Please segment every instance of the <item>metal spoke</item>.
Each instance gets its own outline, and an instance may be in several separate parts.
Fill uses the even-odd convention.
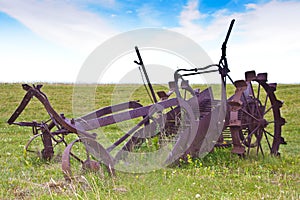
[[[257,97],[258,101],[259,100],[260,94],[260,90],[261,86],[259,82],[258,86]]]
[[[274,137],[274,135],[273,135],[269,132],[264,129],[265,133],[266,133],[272,137]]]
[[[264,129],[264,134],[268,145],[270,150],[271,150],[271,146],[266,132]]]
[[[260,111],[260,108],[259,104],[261,104],[259,97],[260,99],[260,87],[261,89],[260,85],[261,86],[259,82],[257,92],[256,105],[256,109],[258,112],[260,118],[262,118],[263,117]]]
[[[248,133],[248,135],[243,141],[244,143],[247,138],[250,139],[251,142],[251,136],[254,135],[252,134],[256,132],[259,127],[258,125],[254,130],[253,129],[249,135]],[[249,144],[249,146],[250,146],[250,145]]]
[[[263,156],[264,158],[264,154],[261,143],[260,142],[258,147],[260,148],[260,149]],[[258,155],[258,152],[257,153]]]
[[[257,121],[259,121],[259,119],[258,119],[254,116],[245,110],[243,109],[241,109],[244,113],[248,115],[252,118]]]
[[[256,98],[256,103],[255,104],[256,110],[259,116],[259,118],[263,118],[263,116],[261,114],[260,109],[258,104],[259,100],[257,99]]]
[[[273,110],[273,105],[265,111],[264,114],[265,116],[272,108]]]
[[[264,104],[264,107],[266,107],[269,96],[269,94],[267,93]]]

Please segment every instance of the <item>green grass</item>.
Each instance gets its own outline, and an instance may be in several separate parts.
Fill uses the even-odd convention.
[[[105,173],[93,173],[79,174],[75,181],[70,183],[64,181],[59,159],[55,159],[51,161],[41,161],[38,156],[32,155],[24,157],[24,146],[32,134],[30,128],[14,126],[9,126],[6,122],[21,100],[25,93],[19,84],[0,84],[0,162],[0,199],[193,199],[197,198],[202,199],[300,199],[300,147],[299,143],[300,139],[300,85],[279,85],[276,94],[279,99],[285,102],[281,112],[287,123],[283,128],[283,134],[288,144],[280,147],[281,157],[275,158],[268,155],[264,157],[251,155],[245,159],[241,159],[230,153],[230,149],[218,149],[201,159],[189,159],[187,163],[181,163],[177,166],[142,174],[125,173],[117,172],[116,178],[111,178]],[[72,99],[73,89],[72,85],[56,84],[45,84],[41,91],[46,93],[53,107],[60,113],[64,113],[68,117],[72,117]],[[47,114],[39,102],[33,99],[20,118],[21,120],[47,119]],[[101,85],[96,90],[96,105],[100,107],[110,105],[114,85]],[[142,87],[137,89],[130,98],[134,100],[139,99],[143,105],[147,105],[149,101]],[[114,126],[104,129],[108,132],[118,131]],[[232,92],[233,88],[228,89]]]

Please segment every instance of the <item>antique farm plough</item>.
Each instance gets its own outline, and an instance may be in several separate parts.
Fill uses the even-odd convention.
[[[67,179],[71,178],[71,159],[79,161],[84,169],[99,170],[101,164],[105,165],[109,173],[114,175],[117,163],[127,163],[131,152],[143,152],[145,145],[155,138],[158,152],[161,156],[158,162],[168,165],[187,155],[200,156],[206,152],[210,152],[214,146],[232,146],[232,153],[243,156],[249,154],[251,149],[263,153],[267,150],[273,155],[279,155],[279,146],[286,143],[281,135],[281,128],[286,123],[280,112],[283,102],[278,100],[275,95],[276,83],[267,83],[267,73],[256,74],[254,70],[245,73],[245,80],[232,81],[228,74],[229,70],[226,57],[226,46],[234,21],[232,20],[224,42],[222,46],[222,55],[219,63],[200,68],[175,70],[174,81],[169,82],[169,91],[159,91],[155,93],[148,76],[137,46],[136,50],[139,60],[134,62],[142,68],[147,81],[153,103],[146,106],[141,105],[138,101],[131,101],[102,108],[80,117],[69,119],[55,111],[48,100],[47,96],[41,91],[42,85],[32,86],[23,83],[23,88],[26,92],[22,101],[8,121],[9,124],[31,127],[34,135],[25,146],[26,151],[30,151],[31,142],[41,137],[43,148],[40,153],[43,158],[48,160],[54,157],[54,147],[61,142],[66,146],[62,155],[62,169]],[[99,128],[122,122],[135,119],[136,124],[128,130],[123,135],[110,145],[101,144],[97,139],[100,135],[92,132]],[[189,84],[188,77],[210,73],[218,73],[222,80],[221,95],[216,99],[211,86],[201,91]],[[32,98],[37,98],[43,105],[50,117],[47,121],[35,122],[15,122]],[[226,99],[226,82],[228,78],[236,88],[234,94]],[[84,145],[81,154],[77,156],[73,147],[79,143]],[[75,140],[70,142],[65,139],[68,135],[76,136]]]

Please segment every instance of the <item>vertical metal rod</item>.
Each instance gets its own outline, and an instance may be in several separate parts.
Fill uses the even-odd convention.
[[[147,83],[149,88],[154,102],[157,103],[157,99],[155,95],[154,90],[150,81],[144,65],[140,54],[137,46],[135,46],[135,48],[139,61],[140,62],[134,61],[134,62],[142,67],[143,72],[146,78]]]

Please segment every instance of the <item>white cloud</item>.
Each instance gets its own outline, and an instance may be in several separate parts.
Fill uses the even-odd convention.
[[[162,23],[160,19],[160,15],[159,11],[158,11],[151,5],[146,3],[144,4],[136,10],[139,21],[139,23],[137,23],[138,27],[141,23],[143,26],[154,27],[158,27],[162,25]]]
[[[39,35],[40,37],[45,38],[57,44],[63,45],[63,46],[84,52],[84,53],[89,52],[106,39],[117,32],[105,21],[96,14],[79,9],[76,5],[66,1],[41,1],[33,0],[25,1],[21,0],[9,1],[4,1],[0,1],[0,11],[4,12],[13,17],[19,21],[35,33]],[[107,2],[113,4],[112,0]],[[78,3],[79,1],[74,1]]]
[[[251,9],[256,9],[257,7],[257,5],[253,3],[248,3],[250,4],[245,4],[246,9],[250,10]]]
[[[99,45],[108,38],[117,33],[108,23],[97,14],[87,11],[84,2],[80,0],[70,1],[55,1],[47,0],[43,1],[35,0],[26,0],[28,1],[18,0],[10,1],[0,0],[0,11],[6,13],[21,23],[39,37],[25,35],[24,37],[19,33],[15,33],[20,39],[16,40],[9,38],[10,43],[5,38],[1,38],[1,44],[0,51],[4,58],[0,60],[1,71],[0,80],[6,82],[32,81],[65,82],[75,82],[77,74],[82,64],[89,54]],[[106,4],[106,6],[114,6],[114,0],[104,0],[98,1],[92,0],[88,0],[89,3],[98,4]]]
[[[300,30],[299,22],[300,16],[300,2],[292,1],[273,1],[263,4],[257,4],[245,5],[248,9],[244,12],[230,14],[225,11],[218,11],[210,16],[212,22],[206,25],[194,22],[195,17],[183,17],[186,16],[196,16],[195,6],[191,10],[184,7],[180,16],[180,21],[186,21],[174,29],[192,38],[204,47],[212,58],[217,62],[221,52],[220,48],[225,37],[225,35],[231,19],[235,18],[236,22],[230,39],[228,43],[228,55],[231,72],[230,74],[236,79],[243,78],[244,71],[255,69],[258,72],[269,72],[269,81],[286,82],[300,82],[298,76],[292,71],[299,70],[294,66],[297,64],[300,53],[300,38],[299,40]],[[192,2],[194,6],[196,4],[194,0]]]
[[[82,5],[90,4],[99,5],[99,6],[112,8],[116,6],[116,1],[114,0],[66,0],[67,3],[72,3],[70,4],[74,3]]]
[[[194,26],[194,23],[192,23],[196,20],[198,20],[206,17],[208,15],[201,14],[198,9],[198,1],[196,0],[192,0],[188,2],[186,6],[184,6],[183,11],[180,13],[179,20],[180,25],[184,27],[189,27]]]
[[[295,66],[298,61],[298,55],[300,55],[300,42],[299,38],[300,32],[300,28],[298,19],[300,18],[300,2],[287,1],[287,2],[272,1],[262,5],[257,5],[255,9],[242,15],[238,18],[237,29],[237,36],[241,41],[233,40],[234,42],[233,59],[237,59],[233,64],[240,65],[244,65],[252,67],[261,72],[269,72],[269,81],[280,82],[300,82],[300,79],[292,72],[299,71]]]
[[[300,53],[300,28],[299,24],[300,14],[300,2],[296,1],[271,1],[267,3],[259,4],[244,4],[246,11],[233,13],[228,9],[219,10],[214,13],[206,14],[199,11],[199,2],[196,0],[190,0],[186,5],[182,7],[182,11],[178,15],[178,20],[179,26],[172,29],[181,33],[193,39],[201,45],[207,51],[214,61],[218,61],[221,52],[220,48],[223,41],[229,24],[231,19],[235,17],[236,21],[228,46],[228,56],[231,72],[234,79],[243,78],[243,71],[254,69],[259,72],[270,72],[270,81],[285,82],[299,82],[298,73],[292,73],[298,70],[297,64]],[[0,0],[0,11],[4,12],[16,19],[42,38],[45,38],[53,43],[61,45],[69,49],[68,54],[73,50],[83,58],[105,40],[119,32],[119,30],[115,30],[106,20],[99,15],[86,10],[86,3],[82,0],[69,1],[31,0],[26,1],[20,0],[8,1]],[[144,4],[136,11],[138,16],[137,25],[146,24],[149,26],[160,26],[164,25],[161,19],[161,13],[148,4]],[[70,56],[61,62],[51,62],[57,58],[58,53],[54,54],[48,57],[49,63],[59,67],[59,63],[61,63],[66,66],[66,70],[74,69],[74,62]],[[101,5],[114,9],[119,5],[113,0],[88,0],[89,3]],[[11,61],[6,58],[6,66],[12,66],[17,64],[22,65],[22,62],[16,63],[11,56]],[[28,66],[35,65],[40,66],[40,63],[28,61]],[[75,68],[78,69],[83,61],[79,60],[77,56],[78,63]],[[126,9],[127,14],[134,13],[130,10]],[[42,57],[46,63],[46,52]],[[19,53],[26,55],[26,50],[25,50]],[[28,57],[34,57],[32,52]],[[61,73],[68,73],[67,70]],[[3,58],[1,64],[3,67]]]
[[[183,8],[179,16],[179,27],[174,27],[172,30],[182,33],[185,35],[190,37],[196,41],[201,43],[210,41],[220,37],[220,34],[225,31],[219,28],[226,22],[227,24],[230,17],[225,17],[228,11],[225,9],[219,10],[209,15],[207,14],[203,14],[199,11],[198,4],[198,0],[190,0]],[[204,22],[213,16],[214,20],[212,24],[206,26],[203,24],[209,24]]]

